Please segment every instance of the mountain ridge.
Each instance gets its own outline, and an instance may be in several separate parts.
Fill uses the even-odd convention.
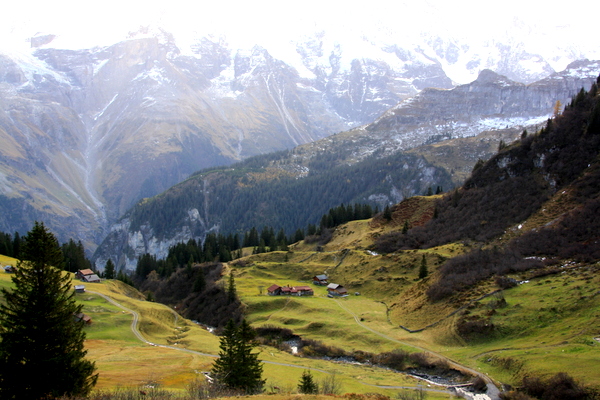
[[[267,48],[256,46],[240,52],[229,47],[225,40],[204,37],[188,49],[178,48],[174,36],[164,31],[157,36],[147,32],[110,46],[75,50],[53,48],[53,35],[38,39],[32,51],[2,57],[0,64],[1,88],[3,95],[1,126],[3,143],[12,143],[2,152],[2,193],[5,213],[25,210],[0,222],[4,230],[25,232],[34,219],[49,220],[63,241],[73,232],[92,250],[105,237],[114,221],[141,198],[150,197],[181,181],[197,170],[216,165],[226,165],[256,154],[289,148],[316,140],[354,125],[370,122],[391,106],[431,85],[449,88],[453,85],[435,60],[398,47],[375,48],[385,59],[347,58],[342,47],[334,47],[325,36],[317,36],[295,49],[310,74],[301,72],[297,62],[290,65],[272,56]]]
[[[169,246],[191,239],[202,241],[205,235],[216,228],[231,234],[234,225],[229,217],[236,214],[236,227],[242,231],[257,225],[273,225],[286,230],[288,234],[311,223],[318,223],[317,219],[330,208],[341,202],[368,202],[382,209],[414,194],[422,194],[430,187],[444,186],[447,190],[453,186],[447,177],[442,180],[431,179],[439,169],[418,158],[408,162],[401,160],[405,137],[398,137],[393,129],[401,130],[405,121],[399,121],[396,112],[406,119],[402,104],[373,124],[352,131],[344,132],[296,148],[290,151],[248,161],[249,169],[244,163],[213,172],[199,173],[188,180],[185,190],[183,184],[162,195],[170,197],[169,206],[158,198],[148,200],[133,208],[121,222],[115,225],[108,238],[99,248],[95,256],[96,266],[101,269],[111,254],[119,254],[117,263],[130,269],[134,268],[136,258],[148,252],[164,258]],[[538,111],[538,124],[547,121],[549,111],[554,108],[552,79],[531,87],[514,83],[491,71],[483,73],[480,80],[447,91],[425,90],[409,103],[409,119],[415,119],[411,116],[413,104],[425,103],[435,111],[419,117],[430,127],[432,115],[453,116],[463,127],[463,133],[453,132],[458,138],[471,135],[471,108],[482,102],[488,116],[510,119]],[[357,171],[372,175],[363,195],[333,183],[323,187],[321,179],[332,179],[327,173],[337,173],[335,180],[362,183]],[[292,216],[294,207],[309,207],[314,212],[310,218],[304,211],[294,210],[305,217],[295,225],[283,224],[280,220],[286,212]],[[206,193],[217,191],[216,187],[206,189],[210,182],[231,180],[229,192],[223,191],[224,185],[209,202]],[[158,228],[166,210],[170,210],[174,203],[183,208],[170,213],[170,233]],[[304,197],[306,189],[319,198],[333,197],[338,199],[315,206],[315,199],[296,200]],[[215,201],[223,201],[237,210],[240,206],[246,210],[243,216],[237,211],[215,205]],[[453,98],[455,91],[459,95],[466,92],[471,96],[468,102],[458,102]],[[406,172],[411,181],[400,181],[396,167]],[[260,196],[252,190],[268,194],[273,200],[254,201]],[[425,143],[425,138],[417,137],[407,148]],[[243,195],[237,186],[249,186],[246,200],[242,201]],[[340,193],[354,193],[348,197],[334,194],[333,187],[339,187]],[[387,117],[392,128],[388,130],[380,127]],[[418,124],[413,122],[404,132],[410,134]],[[253,215],[263,209],[270,210],[256,219]],[[414,187],[415,176],[426,184]],[[200,216],[201,225],[193,221],[191,214]],[[450,96],[450,101],[439,99],[438,93]],[[514,126],[511,134],[509,129],[506,137],[516,137]],[[380,165],[373,170],[365,169],[366,165]],[[574,89],[579,83],[579,79],[569,83]],[[477,162],[476,158],[470,161],[471,168]],[[380,171],[387,171],[387,176],[379,176]],[[282,204],[281,198],[289,200],[287,205]],[[447,107],[440,113],[436,112],[442,107]],[[378,146],[372,146],[376,137]],[[524,124],[521,128],[534,128]],[[509,107],[504,107],[503,102],[509,103]],[[288,215],[287,222],[294,220]],[[291,182],[281,186],[282,181]],[[460,113],[466,106],[467,112]],[[158,215],[153,216],[152,208]]]

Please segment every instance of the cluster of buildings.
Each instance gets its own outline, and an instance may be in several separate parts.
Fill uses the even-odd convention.
[[[298,296],[310,296],[314,295],[314,290],[309,286],[281,286],[273,283],[267,290],[267,294],[273,296],[285,295]],[[347,289],[342,286],[343,285],[332,283],[328,283],[328,279],[327,275],[317,275],[313,277],[313,284],[315,285],[327,287],[327,297],[342,297],[347,296]]]

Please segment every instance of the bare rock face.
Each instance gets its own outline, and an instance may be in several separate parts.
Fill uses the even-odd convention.
[[[483,70],[476,81],[466,85],[461,85],[451,90],[425,89],[414,97],[401,103],[387,112],[365,129],[370,139],[365,139],[366,145],[374,136],[387,142],[387,146],[396,150],[405,150],[425,143],[454,138],[473,136],[485,130],[512,127],[540,127],[552,115],[557,104],[565,106],[582,88],[589,89],[600,73],[600,61],[585,61],[572,62],[566,70],[534,83],[527,85],[513,81],[490,70]]]
[[[3,211],[22,209],[22,213],[0,219],[0,229],[26,231],[34,219],[58,221],[50,225],[63,241],[74,235],[92,249],[108,232],[109,225],[140,199],[158,194],[201,168],[227,164],[258,154],[291,148],[370,121],[398,102],[418,91],[410,81],[406,81],[386,63],[367,59],[353,61],[351,70],[339,67],[341,55],[332,54],[329,67],[313,64],[310,78],[300,76],[295,68],[271,56],[267,50],[258,46],[248,50],[232,50],[223,41],[202,39],[193,47],[193,54],[182,54],[168,33],[161,36],[129,40],[104,48],[65,50],[47,48],[54,38],[50,35],[31,38],[34,53],[0,57],[0,134],[3,142],[0,177]],[[431,72],[423,71],[425,80]]]

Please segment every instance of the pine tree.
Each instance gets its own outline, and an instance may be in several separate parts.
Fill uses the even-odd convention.
[[[36,222],[31,231],[26,235],[24,245],[21,250],[22,261],[18,262],[16,271],[13,277],[14,290],[1,289],[5,301],[0,307],[0,399],[42,399],[59,397],[63,395],[79,396],[88,394],[96,382],[98,376],[95,372],[95,364],[85,359],[84,341],[85,337],[82,322],[76,322],[73,315],[81,312],[82,306],[76,304],[70,277],[62,272],[63,260],[62,252],[54,235],[41,223]]]
[[[383,212],[383,218],[388,221],[391,221],[392,219],[392,212],[390,207],[388,206],[390,205],[386,205]]]
[[[229,278],[227,293],[228,302],[229,304],[233,303],[236,299],[237,294],[236,291],[236,287],[234,278],[233,273],[230,273]]]
[[[21,257],[21,248],[22,240],[19,233],[15,232],[14,236],[13,245],[13,252],[12,256],[15,258],[20,259]]]
[[[237,337],[237,328],[231,318],[224,328],[224,329],[220,338],[220,346],[219,358],[215,361],[211,370],[212,377],[219,383],[228,387],[235,387],[235,380],[238,373],[238,364],[236,359]]]
[[[214,362],[211,374],[217,382],[231,389],[238,390],[247,394],[253,394],[261,392],[265,382],[262,378],[262,372],[263,368],[261,363],[258,359],[258,353],[252,353],[254,346],[253,340],[255,335],[254,331],[244,319],[238,328],[232,320],[229,320],[220,339],[220,349],[219,358]]]
[[[305,370],[302,374],[301,379],[298,385],[298,392],[304,394],[314,394],[318,393],[318,385],[314,380],[312,375],[309,371]]]
[[[114,279],[115,277],[115,266],[111,259],[109,258],[106,263],[104,273],[104,278],[107,279]]]
[[[428,272],[427,263],[425,255],[422,256],[421,264],[419,270],[419,279],[423,279],[428,276]]]
[[[408,232],[410,228],[408,220],[405,220],[402,230],[402,234],[407,234],[407,232]]]
[[[239,383],[239,387],[243,389],[246,393],[257,393],[261,392],[265,381],[262,378],[263,367],[258,357],[258,353],[251,353],[255,346],[254,341],[256,334],[246,320],[242,320],[237,332],[239,340],[237,350],[239,362],[241,366],[241,376],[238,377]]]
[[[191,277],[193,271],[192,268],[194,261],[194,259],[192,255],[190,255],[190,257],[186,265],[186,273],[188,277]]]
[[[301,228],[297,229],[294,235],[294,240],[293,238],[292,243],[294,243],[302,241],[304,238],[305,237],[303,229],[299,229]]]
[[[130,276],[126,274],[123,270],[119,270],[116,276],[116,279],[128,285],[133,286],[134,286],[134,283]]]

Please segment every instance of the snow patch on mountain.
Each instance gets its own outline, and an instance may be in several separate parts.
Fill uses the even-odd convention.
[[[20,49],[11,49],[11,50],[1,52],[14,61],[19,67],[28,81],[22,85],[23,88],[29,86],[34,81],[36,76],[42,77],[39,79],[48,79],[45,77],[50,77],[62,84],[70,85],[69,80],[63,75],[52,68],[45,62],[37,58],[29,51],[23,51]]]
[[[147,70],[140,73],[133,79],[134,81],[139,80],[146,79],[150,79],[162,84],[170,84],[172,80],[168,78],[168,75],[164,68],[160,68],[154,65],[150,70]]]

